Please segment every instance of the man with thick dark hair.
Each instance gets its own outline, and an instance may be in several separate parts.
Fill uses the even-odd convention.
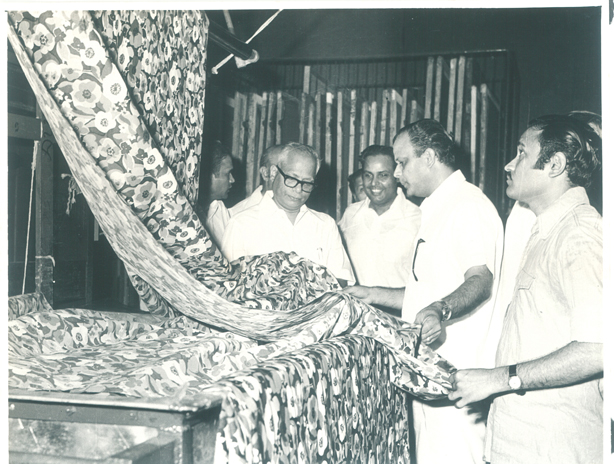
[[[363,169],[358,169],[348,176],[348,183],[351,191],[352,197],[354,203],[359,202],[365,200],[367,196],[364,189],[364,184],[362,176],[363,172]]]
[[[495,397],[489,415],[485,460],[494,463],[593,463],[602,462],[603,440],[603,403],[601,380],[603,375],[602,332],[602,217],[589,203],[585,189],[599,163],[599,140],[585,126],[569,117],[544,117],[531,122],[519,141],[517,155],[506,167],[509,197],[527,205],[537,218],[523,255],[512,298],[505,316],[494,369],[471,369],[458,371],[452,378],[455,389],[449,396],[461,408],[490,397]]]
[[[367,198],[348,207],[339,223],[358,282],[362,285],[398,288],[404,287],[411,270],[411,259],[414,238],[420,223],[420,209],[406,198],[394,175],[396,165],[392,147],[376,145],[372,145],[363,150],[361,157],[363,167],[362,174],[364,188]]]
[[[479,189],[466,181],[460,170],[455,169],[456,145],[438,121],[422,119],[402,129],[394,139],[393,148],[397,164],[395,175],[405,187],[407,196],[425,197],[420,207],[422,213],[421,224],[415,239],[410,263],[411,272],[404,289],[377,287],[351,287],[346,291],[373,304],[402,309],[402,319],[422,326],[422,340],[458,368],[479,365],[485,367],[493,367],[496,342],[490,331],[498,273],[501,260],[503,236],[502,224],[494,205]],[[456,410],[451,401],[429,403],[413,402],[417,464],[478,464],[482,462],[486,426],[484,410]]]
[[[197,207],[197,211],[201,217],[205,218],[204,223],[205,227],[215,244],[220,247],[225,228],[230,218],[229,212],[222,200],[227,198],[230,189],[235,181],[232,173],[233,165],[232,158],[229,151],[218,141],[214,141],[210,156],[210,170],[209,177],[205,183],[207,189],[204,196],[204,200]],[[200,206],[204,203],[205,207]]]

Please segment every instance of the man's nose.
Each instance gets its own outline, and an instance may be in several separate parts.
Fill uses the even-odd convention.
[[[504,168],[505,172],[511,172],[514,170],[516,162],[516,158],[515,158],[509,162]]]
[[[400,179],[401,175],[402,172],[401,167],[398,163],[396,167],[395,166],[394,176],[395,178]]]
[[[233,176],[231,172],[229,179],[230,184],[232,184],[236,181],[235,180]]]

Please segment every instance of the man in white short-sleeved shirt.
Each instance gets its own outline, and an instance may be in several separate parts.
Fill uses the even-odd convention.
[[[398,186],[394,173],[396,166],[392,147],[373,145],[364,150],[361,155],[363,184],[367,198],[348,207],[339,223],[359,285],[399,288],[404,287],[410,273],[414,239],[420,223],[420,208],[406,198],[402,190]]]
[[[539,118],[531,122],[519,141],[517,156],[505,168],[508,175],[507,195],[526,204],[537,217],[521,261],[514,291],[506,313],[497,353],[496,368],[460,370],[451,377],[456,389],[448,396],[461,408],[490,397],[495,397],[489,414],[485,459],[493,463],[601,463],[603,450],[603,393],[600,383],[603,375],[602,260],[603,249],[601,216],[589,203],[585,188],[599,162],[600,139],[570,117],[556,117]]]
[[[421,120],[402,129],[395,138],[393,146],[397,167],[395,175],[405,187],[407,194],[425,198],[420,207],[422,212],[421,225],[415,239],[411,274],[404,289],[350,287],[347,291],[372,303],[402,309],[402,319],[422,325],[422,340],[457,367],[466,366],[476,362],[486,367],[493,366],[496,341],[489,332],[493,311],[494,295],[502,255],[503,233],[502,223],[494,206],[478,188],[467,182],[461,172],[455,169],[455,144],[437,120]],[[452,402],[446,400],[432,403],[413,402],[417,464],[477,464],[482,462],[485,432],[485,412],[478,409],[472,411],[456,409]]]
[[[228,224],[222,243],[222,252],[231,261],[243,256],[259,255],[279,251],[292,252],[326,267],[343,285],[347,282],[353,283],[355,278],[335,221],[329,215],[309,209],[305,204],[315,186],[315,178],[320,162],[316,152],[308,146],[296,143],[290,143],[285,145],[279,156],[277,165],[271,167],[271,174],[274,178],[272,190],[266,193],[261,202],[232,217]]]

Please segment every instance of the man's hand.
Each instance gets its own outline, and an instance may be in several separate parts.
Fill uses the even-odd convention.
[[[417,314],[414,323],[422,326],[422,338],[423,342],[429,345],[435,342],[439,337],[442,331],[442,327],[441,323],[442,319],[442,312],[440,308],[441,304],[440,302],[436,302],[424,308],[419,312]]]
[[[454,373],[450,378],[454,390],[447,396],[451,401],[455,401],[455,407],[460,409],[472,403],[478,402],[498,393],[509,391],[507,367],[492,369],[477,369],[461,370]]]
[[[362,300],[368,304],[373,304],[372,297],[372,287],[360,286],[359,284],[354,286],[350,286],[343,288],[342,292],[347,293],[353,296]]]

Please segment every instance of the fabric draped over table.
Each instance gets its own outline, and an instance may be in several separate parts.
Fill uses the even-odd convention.
[[[72,12],[9,12],[9,40],[78,185],[112,247],[125,264],[139,295],[152,315],[116,316],[78,309],[40,312],[22,315],[9,323],[10,387],[15,388],[181,398],[225,390],[225,406],[247,400],[251,384],[243,369],[275,363],[291,353],[303,359],[271,380],[268,390],[255,399],[258,410],[279,427],[280,410],[294,415],[292,394],[300,397],[302,407],[317,407],[323,416],[330,403],[321,404],[321,394],[308,389],[310,379],[338,395],[340,388],[353,388],[334,384],[339,375],[356,376],[354,398],[386,412],[385,402],[373,388],[374,382],[389,382],[424,399],[442,398],[448,391],[451,366],[424,345],[416,356],[417,328],[381,312],[341,292],[337,281],[325,268],[293,254],[276,253],[228,262],[214,245],[192,207],[196,200],[203,124],[207,31],[208,19],[199,12],[76,11]],[[318,438],[306,455],[337,457],[353,448],[321,451],[321,433],[341,433],[341,419],[348,428],[353,414],[348,404],[333,426],[327,418],[304,423],[291,433],[284,428],[283,437],[294,436],[306,427]],[[264,452],[271,442],[254,443],[255,437],[237,439],[236,430],[225,429],[226,452],[246,455],[245,442]],[[365,391],[359,380],[370,378],[371,392]],[[353,364],[351,352],[365,363],[361,368]],[[368,356],[376,356],[378,365],[370,370]],[[395,402],[404,405],[403,395],[395,389]],[[407,441],[406,431],[392,441]],[[355,437],[366,431],[354,424]],[[274,447],[279,452],[285,445],[277,440]]]

